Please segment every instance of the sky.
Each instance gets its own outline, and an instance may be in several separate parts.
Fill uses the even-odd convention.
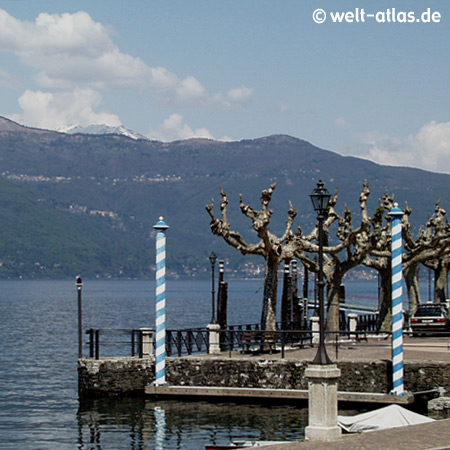
[[[225,140],[251,139],[276,134],[286,134],[308,141],[321,148],[368,159],[383,164],[415,167],[450,174],[450,2],[434,0],[319,0],[107,0],[0,0],[0,115],[29,126],[53,129],[100,123],[116,126],[121,124],[150,138],[165,141],[201,137]]]

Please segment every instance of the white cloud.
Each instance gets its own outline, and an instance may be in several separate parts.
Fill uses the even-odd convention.
[[[450,122],[439,123],[435,121],[431,121],[423,126],[416,134],[403,138],[388,136],[384,136],[376,133],[366,134],[362,139],[363,149],[359,151],[352,151],[351,153],[357,156],[366,158],[381,164],[415,167],[427,170],[438,172],[450,173]]]
[[[20,83],[12,76],[7,72],[3,70],[0,67],[0,87],[3,87],[9,89],[18,89],[20,85]]]
[[[30,91],[43,91],[58,96],[58,92],[70,93],[80,89],[106,93],[111,91],[129,89],[148,93],[155,98],[174,105],[202,105],[225,109],[240,108],[248,102],[254,92],[245,86],[230,89],[226,94],[219,93],[210,94],[198,79],[192,76],[181,78],[163,67],[151,67],[140,58],[121,52],[111,38],[111,30],[102,24],[94,21],[88,13],[84,12],[57,14],[40,13],[34,22],[19,21],[4,10],[0,9],[0,52],[8,52],[17,56],[22,64],[32,71],[35,87],[29,87]],[[94,107],[100,107],[100,103],[96,102],[88,106],[93,111]],[[59,102],[52,101],[55,108]],[[27,117],[27,111],[24,111],[23,118]],[[39,97],[35,94],[34,101]]]
[[[169,118],[165,119],[161,125],[147,133],[147,136],[151,139],[167,142],[178,140],[193,138],[214,138],[206,128],[199,128],[194,130],[188,125],[184,123],[184,119],[182,115],[175,113],[169,116]]]
[[[94,112],[93,107],[97,106],[101,101],[101,96],[98,92],[88,89],[77,89],[72,92],[61,92],[55,93],[39,91],[33,91],[27,90],[19,99],[19,103],[23,111],[22,115],[15,115],[11,116],[12,120],[19,121],[39,128],[56,129],[69,125],[74,125],[78,124],[84,126],[91,124],[108,124],[112,126],[117,126],[121,124],[120,118],[114,114],[104,112],[98,113]]]
[[[349,128],[350,126],[347,120],[343,117],[339,117],[335,119],[335,125],[340,128]]]
[[[281,103],[278,107],[277,112],[280,114],[287,114],[291,112],[291,110],[290,106],[285,103]]]
[[[218,107],[226,110],[230,110],[239,108],[246,105],[251,99],[254,93],[253,89],[249,88],[245,86],[230,89],[225,95],[221,94],[217,94],[213,97],[215,102]]]
[[[176,97],[204,97],[204,91],[199,82],[192,77],[181,80],[174,74],[161,67],[152,68],[146,65],[141,59],[121,52],[110,38],[108,29],[101,24],[93,21],[89,14],[82,12],[61,15],[42,13],[37,17],[34,23],[18,21],[4,11],[0,9],[0,49],[16,53],[25,65],[37,71],[36,82],[41,89],[72,89],[77,87],[92,88],[102,90],[129,88],[141,88],[158,91],[167,91]]]

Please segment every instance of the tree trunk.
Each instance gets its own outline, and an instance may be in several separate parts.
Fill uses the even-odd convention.
[[[435,283],[435,302],[445,303],[448,293],[446,293],[446,289],[448,272],[448,268],[446,264],[441,260],[439,260],[437,267],[434,271],[435,277],[434,275]]]
[[[403,268],[404,275],[409,303],[410,314],[413,314],[417,307],[421,302],[419,283],[418,278],[419,266],[418,264],[414,264]]]
[[[282,292],[281,309],[281,328],[286,331],[289,327],[292,321],[292,279],[289,270],[289,264],[285,260],[284,267],[283,288]]]
[[[331,280],[327,284],[328,291],[327,300],[327,331],[332,332],[337,332],[340,330],[339,301],[339,294],[340,286],[342,283],[343,276],[335,272]],[[332,335],[331,338],[335,338]]]
[[[261,329],[276,331],[276,313],[277,297],[278,275],[280,264],[279,258],[268,255],[266,259],[266,264],[264,286],[263,308],[261,316]]]
[[[377,270],[380,278],[380,291],[378,323],[377,326],[380,331],[391,331],[392,325],[392,285],[391,272],[390,267]]]

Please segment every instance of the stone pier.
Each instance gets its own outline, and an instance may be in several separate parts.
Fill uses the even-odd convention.
[[[210,386],[281,389],[309,389],[305,371],[310,363],[293,359],[268,359],[242,356],[229,358],[225,354],[193,357],[167,357],[167,381],[168,385],[187,386]],[[79,388],[80,396],[144,395],[145,387],[154,381],[154,357],[130,358],[80,359],[78,363]],[[341,372],[338,391],[357,392],[389,393],[391,386],[391,362],[386,360],[374,361],[344,361],[336,363]],[[444,362],[405,362],[405,388],[411,392],[424,391],[441,387],[450,392],[450,363]]]

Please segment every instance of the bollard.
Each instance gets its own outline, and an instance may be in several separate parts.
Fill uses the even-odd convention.
[[[312,342],[314,345],[319,343],[320,337],[320,318],[317,316],[312,316],[311,319],[312,338]]]
[[[357,338],[356,332],[357,328],[357,324],[358,316],[356,313],[350,313],[348,314],[349,322],[349,332],[350,330],[349,338]]]
[[[141,343],[141,350],[140,354],[144,357],[148,357],[153,355],[153,340],[154,330],[149,328],[140,328],[140,333],[142,338]]]
[[[207,326],[209,338],[209,348],[208,353],[211,354],[216,354],[220,353],[220,325],[216,323],[211,323],[207,325]]]

